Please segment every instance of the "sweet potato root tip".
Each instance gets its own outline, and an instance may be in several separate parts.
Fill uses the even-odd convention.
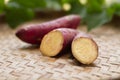
[[[61,51],[63,44],[62,46],[63,42],[64,39],[62,35],[59,31],[53,31],[45,35],[43,39],[42,40],[40,48],[40,51],[42,51],[42,54],[48,56],[56,56],[58,52],[59,53]]]
[[[80,37],[75,39],[74,39],[72,43],[72,48],[71,46],[72,50],[73,56],[80,62],[84,64],[89,64],[93,63],[96,59],[98,55],[98,49],[97,45],[91,38],[85,37]]]
[[[21,37],[25,31],[26,30],[22,30],[22,29],[18,31],[17,31],[15,35],[18,37]]]

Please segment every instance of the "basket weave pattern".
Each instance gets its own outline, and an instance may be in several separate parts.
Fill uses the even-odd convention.
[[[38,48],[33,47],[28,44],[24,43],[16,38],[14,34],[14,32],[17,30],[12,30],[7,27],[5,27],[5,25],[0,25],[3,26],[0,30],[0,80],[97,80],[104,79],[102,80],[113,79],[120,79],[120,31],[116,29],[113,27],[104,27],[96,29],[90,32],[90,33],[99,46],[99,55],[96,61],[92,64],[88,66],[84,65],[81,64],[75,61],[75,60],[69,57],[72,56],[68,54],[64,56],[57,58],[53,58],[42,56]]]

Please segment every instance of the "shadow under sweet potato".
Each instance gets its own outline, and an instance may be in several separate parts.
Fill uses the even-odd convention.
[[[71,65],[73,65],[73,66],[80,66],[80,67],[96,67],[96,65],[93,63],[93,64],[85,65],[81,63],[78,61],[73,57],[72,52],[70,51],[70,49],[66,49],[66,50],[64,50],[57,55],[58,55],[50,58],[55,58],[55,59],[58,59],[61,58],[62,59],[68,60],[68,63],[70,63]],[[39,45],[28,45],[28,46],[24,46],[24,47],[20,48],[20,50],[26,50],[27,51],[27,50],[33,51],[33,50],[39,50]],[[70,62],[69,60],[71,60]],[[44,56],[43,57],[44,57]],[[71,62],[72,61],[72,62]]]
[[[72,60],[72,62],[70,61],[69,63],[75,66],[86,67],[96,67],[96,65],[94,63],[87,65],[81,63],[77,60],[76,60],[72,54],[72,52],[68,50],[63,52],[62,52],[58,55],[50,58],[57,58],[55,59],[60,58],[64,59],[69,60],[67,59]]]
[[[74,65],[84,67],[95,67],[97,66],[93,63],[88,65],[80,63],[80,62],[75,59],[73,60],[76,64]]]
[[[39,45],[27,45],[29,46],[24,46],[21,48],[19,49],[22,50],[34,50],[39,49]]]

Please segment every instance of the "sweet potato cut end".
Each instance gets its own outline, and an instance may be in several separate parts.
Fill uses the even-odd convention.
[[[81,37],[76,39],[72,42],[72,52],[74,57],[80,62],[84,64],[89,64],[93,63],[94,59],[95,61],[98,55],[98,48],[96,43],[90,38]]]
[[[43,55],[50,56],[55,56],[62,50],[64,39],[62,33],[58,31],[53,31],[49,32],[48,34],[46,34],[42,40],[40,47],[40,51],[41,51]]]

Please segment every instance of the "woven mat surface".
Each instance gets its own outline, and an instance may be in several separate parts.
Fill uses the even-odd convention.
[[[116,26],[110,25],[106,25],[103,27],[92,30],[90,33],[93,37],[93,38],[97,43],[99,46],[99,55],[96,61],[92,64],[87,66],[79,63],[72,58],[70,54],[67,54],[63,56],[56,58],[52,58],[44,56],[42,56],[38,48],[35,47],[25,43],[16,38],[14,34],[16,30],[12,30],[7,27],[7,25],[3,24],[1,24],[0,27],[0,80],[120,80],[120,29],[116,28]],[[83,26],[79,28],[83,31],[86,31],[85,27]]]

